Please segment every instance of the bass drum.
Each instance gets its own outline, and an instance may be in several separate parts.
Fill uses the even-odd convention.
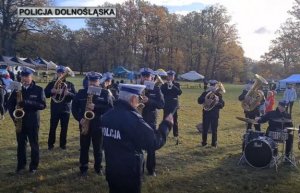
[[[263,168],[268,167],[271,162],[274,156],[276,156],[278,152],[277,145],[271,138],[264,136],[263,137],[259,137],[255,139],[254,139],[247,144],[245,148],[245,158],[247,163],[251,166],[255,168]]]

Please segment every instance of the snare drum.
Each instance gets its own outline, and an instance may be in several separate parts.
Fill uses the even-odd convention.
[[[265,136],[265,133],[261,131],[258,131],[248,130],[246,134],[244,134],[243,139],[244,139],[244,143],[246,144],[253,140],[254,139],[255,139],[261,136]]]
[[[284,141],[288,139],[288,133],[281,130],[276,130],[278,131],[270,131],[268,132],[268,136],[272,139],[276,141]]]

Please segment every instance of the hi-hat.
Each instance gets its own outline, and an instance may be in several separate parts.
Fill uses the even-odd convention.
[[[272,121],[282,123],[292,123],[292,120],[291,119],[283,118],[285,117],[282,118],[272,119]]]

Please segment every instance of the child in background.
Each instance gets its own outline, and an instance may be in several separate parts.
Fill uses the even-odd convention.
[[[274,93],[273,91],[268,91],[267,97],[266,99],[266,103],[265,101],[266,105],[266,113],[273,110],[275,102],[275,98]]]

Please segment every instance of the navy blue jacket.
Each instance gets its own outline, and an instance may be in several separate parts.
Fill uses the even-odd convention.
[[[154,86],[153,90],[145,90],[145,96],[149,97],[147,103],[145,103],[145,106],[142,113],[143,119],[154,129],[156,128],[157,118],[157,109],[161,109],[164,108],[165,103],[162,92],[161,93],[160,87],[156,86]]]
[[[24,108],[23,109],[25,113],[25,114],[22,120],[22,126],[28,128],[39,128],[40,126],[40,115],[39,111],[45,109],[46,107],[46,101],[43,89],[42,87],[36,85],[34,81],[33,81],[31,85],[26,89],[22,86],[22,92],[23,102],[19,105]],[[13,112],[15,110],[16,104],[16,91],[13,91],[8,101],[8,109],[11,117],[14,121]]]
[[[277,107],[276,110],[271,111],[262,116],[261,117],[259,121],[258,119],[258,123],[263,123],[268,122],[269,126],[268,125],[267,131],[272,131],[281,130],[285,128],[286,127],[291,127],[294,125],[290,122],[291,123],[284,123],[282,126],[282,123],[273,120],[277,119],[281,119],[283,118],[287,119],[291,119],[291,115],[286,112],[280,112]]]
[[[116,176],[129,177],[140,177],[141,173],[143,158],[142,149],[147,150],[155,150],[161,148],[165,144],[167,136],[172,125],[168,121],[163,121],[160,125],[158,129],[154,131],[143,119],[141,115],[125,101],[119,100],[115,102],[114,108],[109,111],[102,116],[102,124],[104,127],[103,136],[104,134],[104,146],[106,162],[106,173],[108,178]]]
[[[171,113],[175,112],[176,110],[179,106],[178,95],[179,97],[182,93],[182,90],[180,88],[180,84],[178,82],[174,82],[173,80],[173,85],[171,89],[168,89],[168,85],[169,84],[165,83],[161,86],[161,90],[164,96],[165,104],[164,110]]]
[[[102,88],[100,96],[98,96],[94,95],[92,101],[95,105],[93,112],[95,113],[95,118],[90,121],[90,128],[96,129],[101,128],[101,115],[103,114],[111,108],[113,107],[112,97],[108,95],[108,91]],[[87,99],[88,94],[87,93],[87,88],[85,89],[80,89],[76,95],[75,96],[72,103],[72,113],[75,119],[79,122],[84,116]]]
[[[71,111],[71,102],[74,97],[76,93],[76,91],[73,83],[72,83],[68,81],[64,81],[67,85],[68,91],[70,92],[68,96],[65,97],[64,101],[63,101],[60,103],[55,103],[51,98],[51,112],[54,113],[70,113]],[[51,92],[51,91],[53,88],[56,81],[53,81],[49,83],[44,90],[46,98],[49,98],[53,96],[53,95]]]
[[[217,104],[209,111],[205,111],[203,108],[203,116],[206,116],[215,118],[219,118],[219,113],[220,109],[222,109],[224,107],[225,103],[222,98],[222,94],[221,94],[217,92],[216,94],[219,98],[219,100]],[[198,103],[200,104],[203,104],[205,101],[205,97],[209,91],[205,91],[205,93],[204,91],[198,99]]]

